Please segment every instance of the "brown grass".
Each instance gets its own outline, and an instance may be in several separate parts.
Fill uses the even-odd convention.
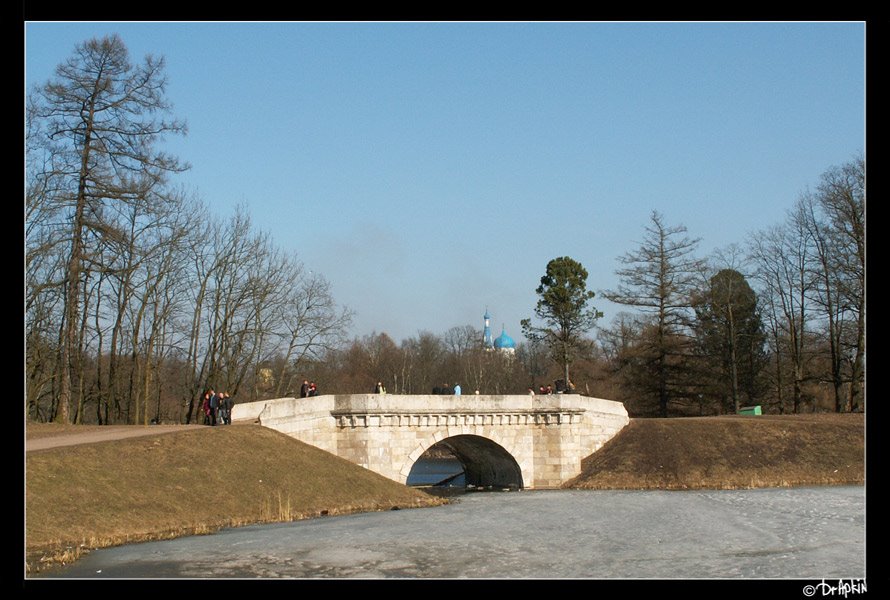
[[[582,473],[563,487],[579,489],[730,489],[819,485],[862,484],[864,480],[864,418],[862,414],[813,414],[795,415],[732,416],[672,419],[632,419],[628,426],[596,453],[582,460]]]
[[[57,437],[76,434],[80,435],[91,432],[102,433],[115,429],[120,430],[125,430],[140,426],[128,425],[111,426],[99,425],[82,425],[51,423],[38,423],[29,421],[26,425],[26,438],[29,440]]]
[[[224,527],[257,523],[280,522],[327,515],[438,505],[444,501],[397,483],[333,455],[272,430],[255,425],[203,428],[188,431],[29,452],[26,459],[26,568],[32,573],[55,563],[69,562],[88,549],[212,532]]]

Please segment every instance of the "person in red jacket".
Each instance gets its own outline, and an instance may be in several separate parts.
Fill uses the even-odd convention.
[[[202,410],[204,415],[204,419],[203,421],[204,425],[210,425],[211,421],[210,417],[211,413],[210,403],[210,399],[214,392],[211,388],[210,390],[205,391],[202,401]]]

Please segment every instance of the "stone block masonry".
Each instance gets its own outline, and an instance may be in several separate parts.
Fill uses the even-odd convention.
[[[461,458],[470,473],[481,481],[499,485],[521,473],[520,487],[540,489],[557,487],[580,473],[582,459],[600,448],[630,421],[624,406],[618,402],[572,394],[536,395],[477,395],[453,396],[425,395],[359,394],[276,399],[235,405],[232,419],[255,421],[339,456],[401,483],[405,483],[416,460],[431,446],[444,441],[462,449]]]

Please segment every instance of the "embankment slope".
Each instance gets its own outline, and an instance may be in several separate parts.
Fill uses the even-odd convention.
[[[30,571],[46,563],[72,560],[83,550],[134,542],[211,532],[223,527],[293,520],[324,515],[439,505],[442,500],[392,481],[345,460],[270,429],[255,425],[238,425],[227,427],[204,427],[176,432],[61,447],[26,453],[26,562]]]
[[[732,416],[661,419],[635,419],[597,452],[582,460],[582,473],[563,487],[576,489],[720,489],[820,485],[862,484],[864,480],[864,416],[860,414],[812,414],[794,415]]]

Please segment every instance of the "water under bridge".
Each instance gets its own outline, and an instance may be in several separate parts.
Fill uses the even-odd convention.
[[[401,483],[407,483],[413,465],[430,449],[443,449],[454,456],[463,466],[467,484],[479,487],[554,488],[580,474],[582,459],[597,450],[630,421],[622,403],[574,394],[533,395],[433,395],[353,394],[267,400],[235,405],[232,420],[251,420],[332,453]]]

